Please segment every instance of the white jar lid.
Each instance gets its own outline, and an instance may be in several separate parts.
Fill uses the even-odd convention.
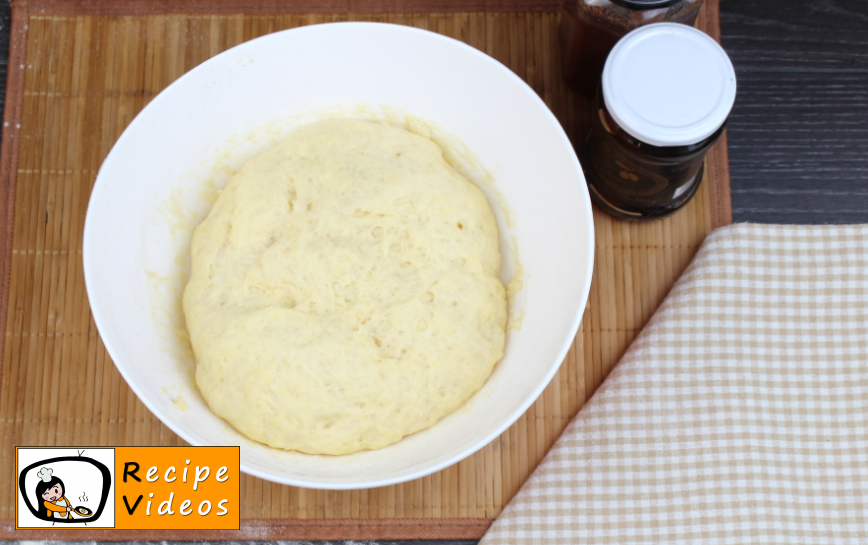
[[[687,25],[672,23],[658,23],[640,27],[627,34],[615,46],[607,58],[602,77],[603,98],[610,114],[620,127],[642,142],[663,147],[688,145],[698,143],[715,133],[725,121],[733,105],[736,92],[736,77],[731,61],[720,45],[705,33]]]

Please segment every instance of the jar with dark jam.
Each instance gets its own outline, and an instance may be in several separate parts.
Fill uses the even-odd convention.
[[[561,31],[565,55],[564,73],[567,83],[580,93],[593,98],[608,54],[621,37],[638,27],[653,23],[668,22],[694,25],[703,0],[574,0],[575,8],[564,17]]]
[[[727,55],[715,41],[700,31],[684,25],[663,23],[646,26],[629,33],[613,49],[606,63],[599,89],[591,129],[579,147],[579,154],[592,200],[600,207],[613,215],[626,219],[641,220],[666,216],[683,206],[695,193],[702,179],[705,154],[722,134],[735,97],[736,84],[734,71]]]

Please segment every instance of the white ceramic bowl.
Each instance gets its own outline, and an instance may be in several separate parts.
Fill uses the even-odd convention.
[[[381,486],[418,478],[454,464],[486,445],[514,422],[542,392],[560,365],[576,333],[591,283],[594,240],[591,207],[581,169],[562,127],[533,90],[499,62],[458,41],[415,28],[371,23],[339,23],[313,26],[275,33],[237,46],[196,67],[162,92],[131,122],[102,165],[89,203],[84,236],[84,270],[91,309],[105,346],[126,381],[148,408],[175,432],[193,445],[241,445],[241,470],[268,480],[310,488],[347,489]],[[467,172],[478,180],[484,168],[494,183],[483,187],[498,217],[505,257],[503,278],[511,278],[514,249],[524,270],[523,287],[512,303],[511,316],[523,316],[520,329],[509,332],[506,354],[485,386],[463,407],[430,428],[383,449],[344,456],[315,456],[278,450],[249,440],[211,413],[195,386],[192,356],[183,335],[183,318],[179,303],[189,259],[186,254],[193,226],[208,212],[210,195],[245,159],[260,152],[301,123],[321,116],[331,107],[334,112],[399,119],[401,110],[432,122],[443,141],[464,143],[476,159],[467,158]],[[367,114],[354,105],[369,105]]]

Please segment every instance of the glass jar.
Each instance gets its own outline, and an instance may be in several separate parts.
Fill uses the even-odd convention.
[[[690,25],[694,24],[703,0],[575,0],[575,8],[564,18],[561,31],[565,58],[564,72],[567,83],[577,91],[589,97],[593,98],[608,54],[621,37],[641,26],[653,23],[668,22]]]
[[[604,67],[591,128],[579,151],[580,158],[592,200],[612,215],[632,220],[650,219],[668,215],[684,205],[695,193],[702,179],[703,161],[707,151],[722,134],[735,98],[736,85],[734,69],[724,50],[706,34],[685,25],[662,23],[640,28],[629,33],[613,49]]]
[[[681,207],[695,194],[702,178],[705,154],[721,135],[725,127],[725,123],[709,137],[694,144],[682,146],[653,146],[634,138],[615,122],[603,102],[584,143],[584,157],[588,164],[585,173],[592,200],[599,206],[611,214],[624,219],[646,219],[665,216]]]

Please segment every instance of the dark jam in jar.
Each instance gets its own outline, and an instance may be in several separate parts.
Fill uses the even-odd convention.
[[[690,25],[694,24],[703,0],[575,0],[574,7],[564,17],[561,30],[564,55],[564,72],[567,83],[577,91],[589,97],[593,97],[608,54],[621,37],[641,26],[654,23],[669,22]]]
[[[702,181],[704,156],[722,134],[735,98],[736,85],[734,69],[727,55],[715,41],[697,29],[682,24],[658,23],[639,28],[629,33],[614,46],[606,62],[598,89],[595,109],[587,136],[577,147],[591,198],[600,207],[616,217],[635,220],[659,218],[677,210],[690,200]]]
[[[588,165],[585,174],[591,196],[595,203],[611,214],[626,219],[639,219],[665,216],[681,207],[694,195],[702,179],[704,159],[707,151],[723,133],[725,124],[709,137],[695,144],[667,147],[654,146],[640,141],[623,130],[611,117],[602,101],[590,131],[580,150],[583,165]]]

